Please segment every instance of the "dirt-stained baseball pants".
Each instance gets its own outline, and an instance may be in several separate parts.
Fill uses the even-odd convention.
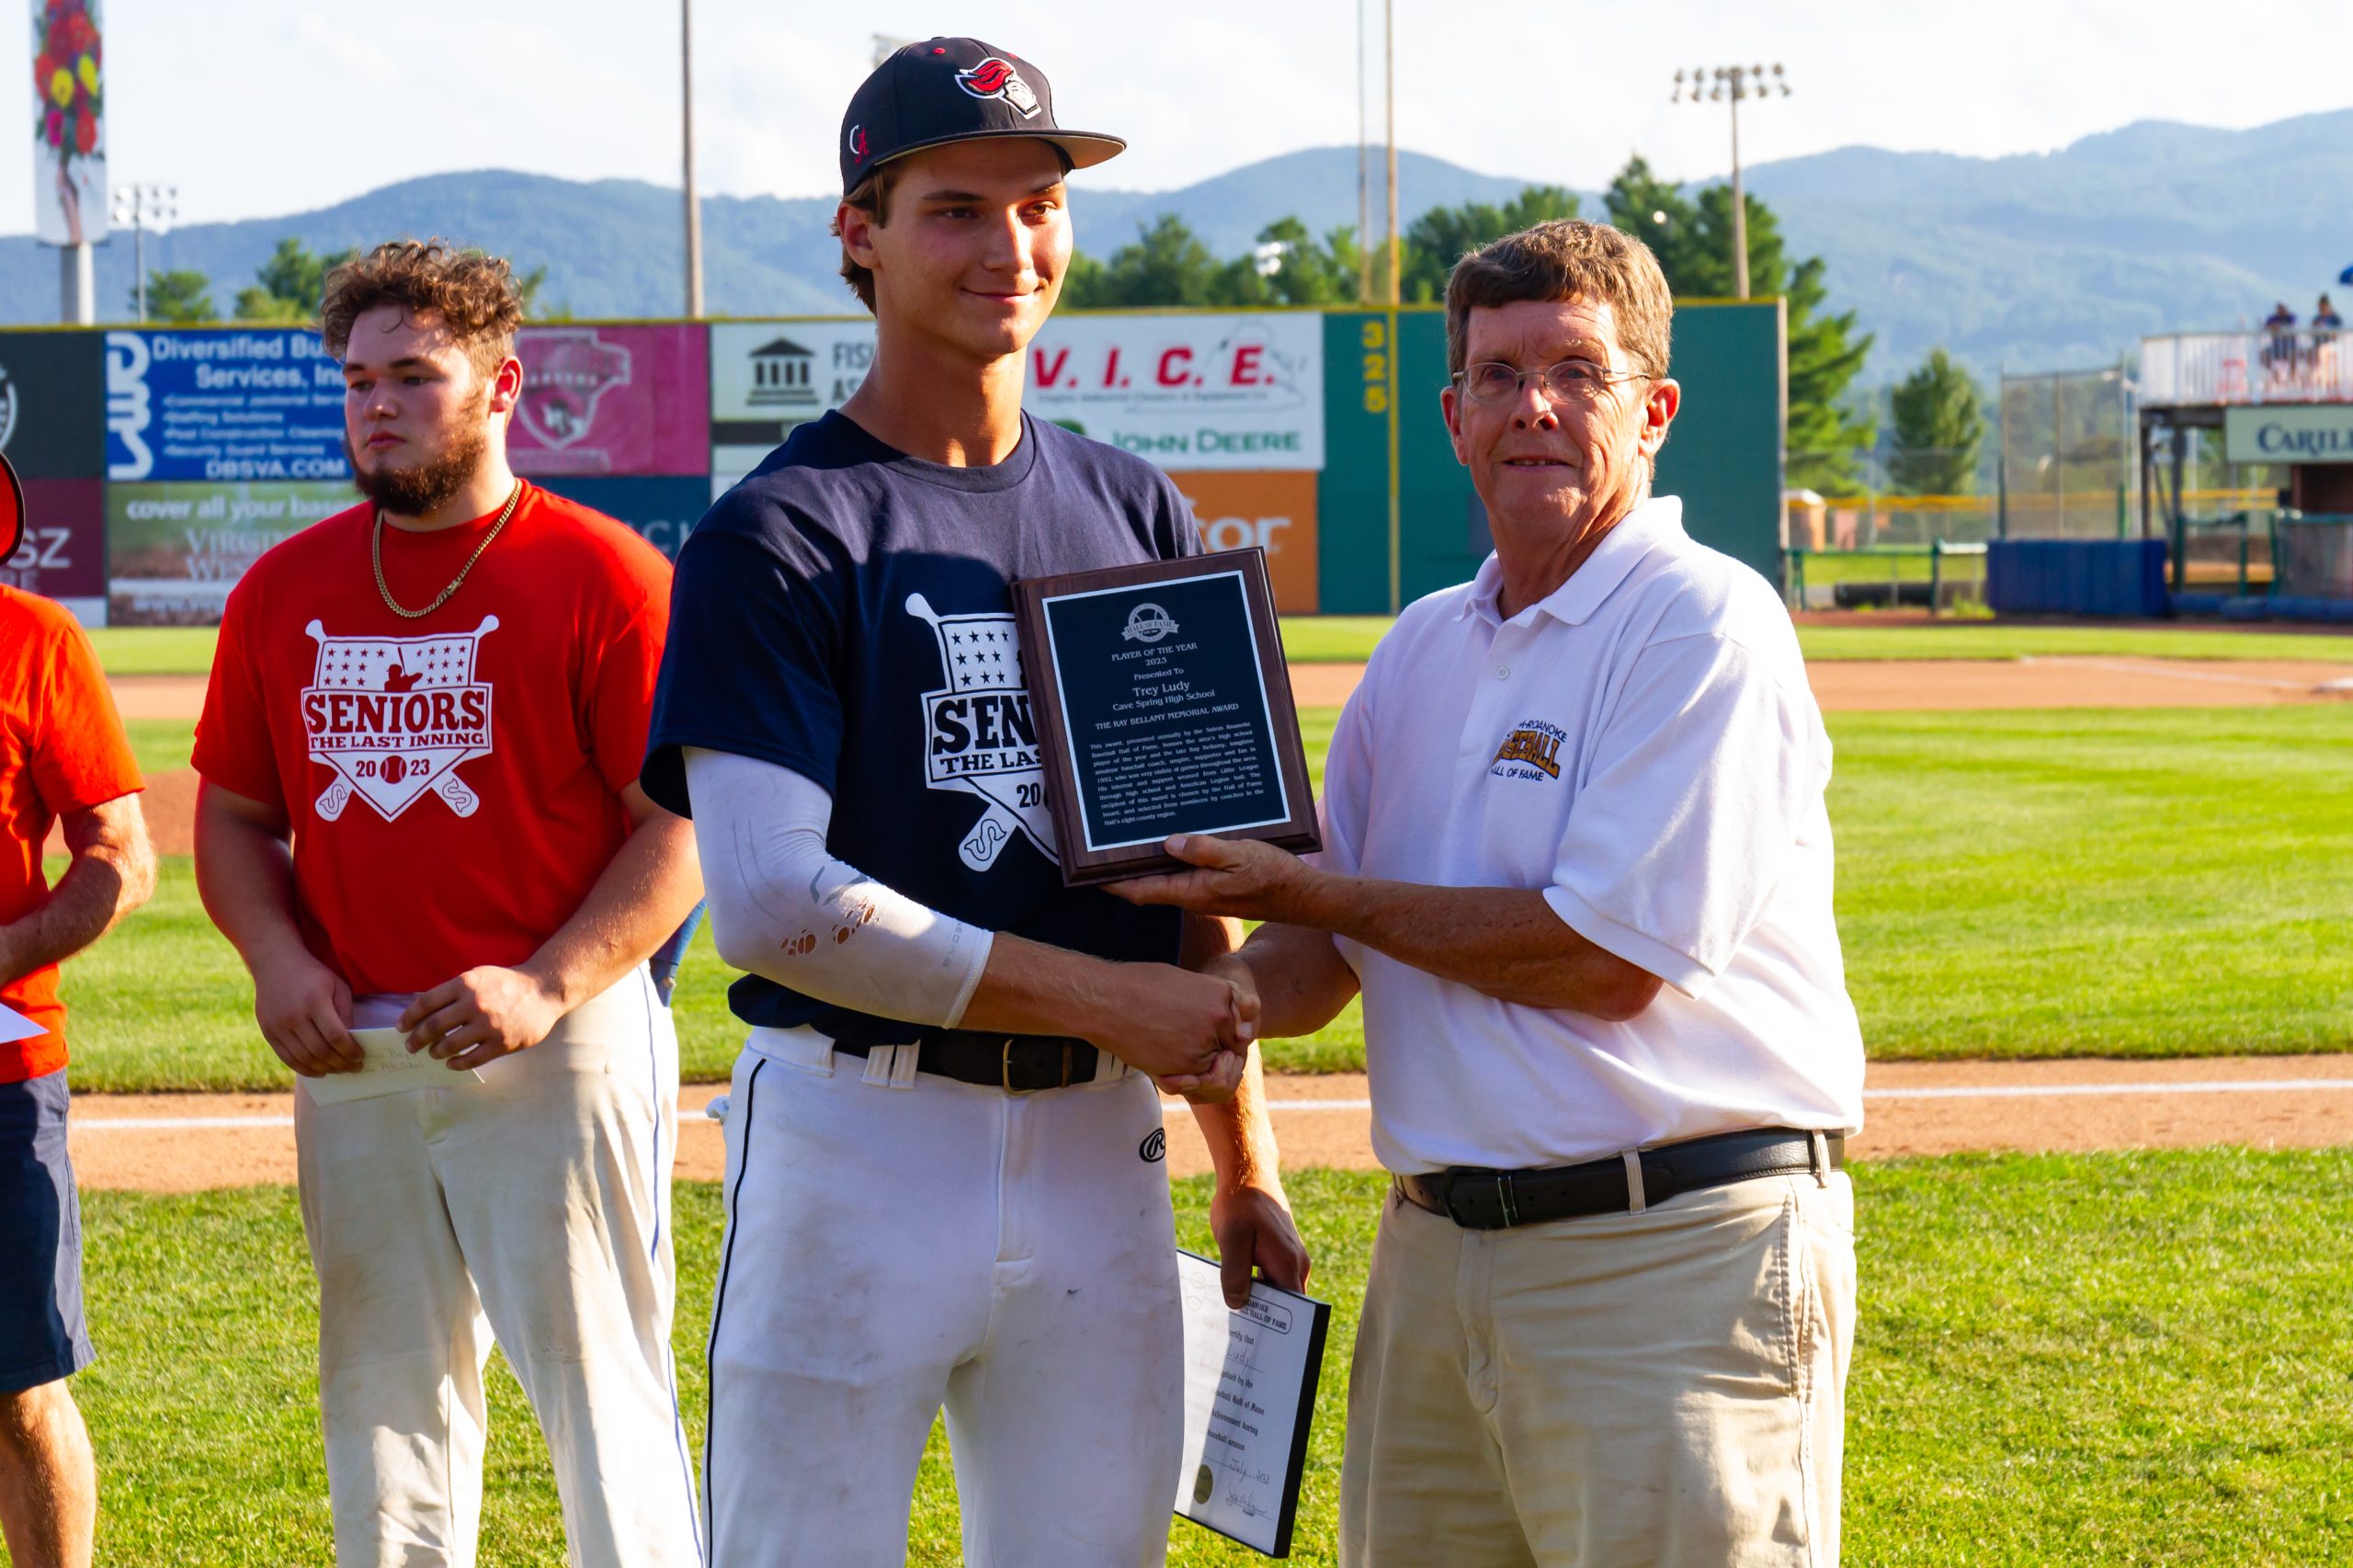
[[[678,1052],[672,1021],[642,969],[563,1018],[546,1041],[483,1068],[481,1083],[322,1106],[298,1091],[296,1126],[301,1209],[321,1293],[320,1381],[338,1568],[468,1568],[475,1562],[486,1419],[482,1375],[494,1335],[528,1396],[550,1447],[574,1568],[692,1568],[701,1561],[691,1463],[677,1415],[670,1346],[674,1290],[669,1193],[676,1130]],[[358,1026],[391,1025],[405,999],[363,998]]]
[[[727,1228],[713,1315],[706,1472],[713,1568],[896,1568],[905,1561],[911,1495],[926,1438],[944,1402],[956,1470],[967,1568],[1147,1568],[1164,1562],[1181,1461],[1182,1326],[1157,1089],[1114,1062],[1097,1083],[1020,1096],[914,1073],[913,1048],[884,1048],[867,1060],[838,1054],[814,1030],[761,1030],[736,1065],[725,1124]]]
[[[1842,1172],[1745,1181],[1684,1194],[1646,1210],[1474,1233],[1391,1196],[1382,1212],[1351,1374],[1341,1497],[1340,1562],[1347,1568],[1833,1568],[1837,1561],[1844,1387],[1852,1344],[1856,1290],[1852,1184]]]

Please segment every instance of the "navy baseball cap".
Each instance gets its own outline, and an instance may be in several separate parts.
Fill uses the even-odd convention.
[[[841,168],[845,196],[884,163],[920,150],[966,140],[1020,137],[1047,141],[1060,148],[1074,168],[1098,165],[1126,149],[1125,140],[1108,135],[1066,131],[1055,123],[1051,86],[1043,73],[1019,57],[973,39],[942,37],[903,46],[874,70],[854,95],[842,124]]]

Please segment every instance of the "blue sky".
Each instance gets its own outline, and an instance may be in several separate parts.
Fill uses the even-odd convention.
[[[1711,0],[1549,0],[1483,6],[1458,0],[1396,0],[1400,143],[1486,171],[1595,187],[1637,150],[1678,177],[1719,175],[1728,165],[1723,111],[1668,104],[1673,69],[1734,60],[1785,62],[1797,93],[1744,115],[1744,153],[1752,163],[1854,143],[1984,154],[2045,151],[2141,118],[2243,127],[2353,102],[2346,74],[2326,64],[2346,41],[2342,0],[2238,0],[2175,22],[2143,0],[1883,0],[1880,5]],[[106,0],[111,178],[176,183],[184,222],[261,216],[316,207],[419,173],[501,165],[565,176],[678,180],[676,0],[411,0],[366,7],[266,0]],[[873,33],[970,32],[1031,58],[1051,74],[1063,124],[1126,134],[1133,149],[1097,177],[1123,187],[1166,188],[1293,147],[1352,142],[1357,129],[1356,11],[1350,0],[1188,0],[1175,7],[1102,0],[870,0],[823,8],[762,0],[696,0],[698,122],[703,189],[733,194],[814,195],[829,187],[839,112],[871,60]],[[0,233],[30,228],[30,153],[0,162]],[[29,43],[0,78],[0,113],[30,126]],[[1379,7],[1370,0],[1370,80],[1378,87]]]

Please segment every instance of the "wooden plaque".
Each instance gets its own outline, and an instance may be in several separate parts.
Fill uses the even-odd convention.
[[[1264,840],[1298,853],[1321,847],[1306,760],[1261,549],[1251,549],[1021,581],[1012,592],[1041,753],[1047,806],[1056,828],[1065,885],[1083,886],[1185,868],[1162,847],[1169,834],[1194,833]]]

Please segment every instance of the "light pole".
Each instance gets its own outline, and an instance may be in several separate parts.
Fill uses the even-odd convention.
[[[686,312],[688,319],[699,319],[704,313],[700,216],[696,176],[693,104],[691,0],[681,0],[682,133]]]
[[[1780,62],[1768,68],[1761,64],[1693,68],[1688,74],[1677,70],[1671,103],[1726,102],[1730,110],[1732,161],[1733,244],[1736,297],[1749,299],[1749,265],[1745,229],[1745,194],[1739,146],[1738,105],[1745,99],[1792,96]]]
[[[138,183],[115,187],[112,193],[112,222],[117,225],[129,225],[133,232],[136,311],[140,324],[148,321],[148,274],[144,263],[143,242],[145,233],[151,228],[160,234],[166,232],[176,217],[176,187],[165,184]]]
[[[1389,303],[1393,307],[1402,301],[1398,175],[1395,116],[1393,0],[1383,0],[1386,149],[1388,285]]]
[[[1358,303],[1366,306],[1371,303],[1371,261],[1367,102],[1368,95],[1365,62],[1365,0],[1356,0],[1357,46],[1355,67],[1358,115],[1358,216],[1357,243],[1359,255]]]

